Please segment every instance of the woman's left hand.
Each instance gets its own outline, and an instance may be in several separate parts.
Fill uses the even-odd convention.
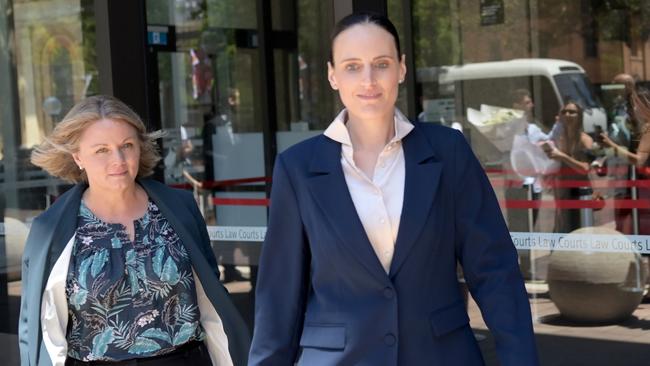
[[[615,148],[619,146],[611,140],[606,132],[601,132],[600,135],[602,139],[602,144],[608,147],[612,147]]]
[[[566,158],[567,156],[565,153],[558,149],[559,148],[554,147],[554,148],[548,151],[547,154],[548,157],[555,160],[560,160]]]

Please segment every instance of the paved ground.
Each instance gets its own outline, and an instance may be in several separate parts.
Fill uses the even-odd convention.
[[[540,357],[541,365],[546,366],[650,366],[650,301],[647,300],[638,307],[631,318],[619,324],[597,325],[576,324],[563,320],[553,302],[549,299],[547,286],[542,283],[526,285],[530,295],[531,309],[535,319],[534,325]],[[472,326],[477,334],[486,338],[479,342],[487,366],[499,366],[493,339],[483,321],[476,303],[470,300],[468,308]],[[234,282],[226,285],[234,296],[232,296],[248,322],[252,321],[252,310],[250,306],[250,284],[246,282]]]
[[[535,319],[534,327],[542,366],[650,366],[650,302],[648,299],[638,307],[631,318],[619,324],[599,325],[588,325],[571,323],[560,316],[558,310],[548,296],[547,286],[542,283],[526,285],[531,298],[531,310]],[[487,366],[499,366],[493,340],[482,319],[477,305],[470,299],[468,307],[471,323],[477,335],[486,338],[479,342]],[[15,318],[10,323],[6,324],[0,336],[0,351],[3,355],[3,360],[0,365],[7,366],[19,365]],[[252,319],[250,283],[241,281],[226,284],[232,294],[234,300],[249,323]],[[18,304],[19,284],[15,283],[10,288],[10,303],[0,306],[2,313],[17,313]]]
[[[548,287],[543,281],[527,284],[533,316],[536,338],[542,366],[650,366],[650,300],[643,301],[628,320],[618,324],[600,325],[589,325],[572,323],[562,318],[548,295]],[[493,339],[483,321],[476,303],[470,299],[468,307],[471,323],[477,334],[485,339],[479,342],[487,366],[499,366]],[[249,282],[235,282],[226,284],[240,310],[248,322],[252,322],[252,313],[250,293],[251,288]],[[538,259],[537,277],[545,277],[544,256]]]
[[[547,366],[650,366],[650,301],[646,300],[640,305],[629,319],[618,324],[600,325],[589,325],[572,323],[562,318],[554,304],[549,298],[546,285],[528,285],[528,290],[531,294],[531,310],[535,319],[534,326],[541,364]],[[487,338],[479,342],[488,366],[498,365],[494,342],[482,319],[476,304],[471,299],[468,308],[472,326],[478,334]]]

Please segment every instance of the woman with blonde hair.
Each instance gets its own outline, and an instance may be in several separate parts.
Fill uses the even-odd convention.
[[[155,140],[161,133],[148,133],[141,119],[121,101],[109,96],[94,96],[79,102],[32,153],[32,162],[52,175],[77,184],[33,221],[23,256],[22,291],[19,331],[21,365],[116,365],[134,363],[140,365],[245,365],[249,339],[244,324],[219,281],[219,272],[204,221],[191,194],[148,179],[160,158]]]

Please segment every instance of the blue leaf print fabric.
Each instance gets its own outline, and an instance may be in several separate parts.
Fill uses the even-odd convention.
[[[66,293],[68,300],[69,325],[67,332],[68,356],[83,361],[118,361],[156,356],[173,351],[176,347],[193,340],[204,340],[204,331],[199,322],[200,317],[189,255],[177,235],[154,203],[149,201],[146,214],[134,222],[135,240],[131,242],[123,225],[104,222],[96,217],[82,201],[79,212],[77,230],[66,285]]]

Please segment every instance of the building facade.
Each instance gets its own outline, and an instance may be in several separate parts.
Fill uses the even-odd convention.
[[[619,151],[635,153],[647,121],[629,103],[629,90],[618,75],[628,74],[642,95],[650,78],[650,4],[641,0],[323,0],[0,0],[0,254],[0,337],[6,365],[18,365],[17,323],[20,299],[20,259],[31,221],[70,186],[29,164],[30,152],[78,100],[93,95],[110,93],[136,109],[150,129],[167,132],[160,144],[163,159],[154,176],[167,184],[192,191],[205,217],[225,284],[245,320],[253,327],[254,293],[258,259],[265,231],[272,172],[276,155],[297,142],[322,133],[343,106],[327,81],[330,33],[335,21],[352,12],[368,10],[387,14],[399,29],[409,72],[401,87],[397,106],[411,119],[462,129],[493,184],[517,248],[530,299],[542,364],[641,365],[650,360],[650,301],[647,297],[650,247],[650,172],[642,158],[632,162]],[[583,129],[596,143],[586,155],[592,169],[581,179],[573,179],[546,158],[538,143],[551,139],[565,99],[575,100],[585,109]],[[471,296],[467,307],[487,365],[497,365],[494,344]],[[608,133],[615,146],[604,144],[601,132]],[[544,136],[533,142],[531,128]]]

